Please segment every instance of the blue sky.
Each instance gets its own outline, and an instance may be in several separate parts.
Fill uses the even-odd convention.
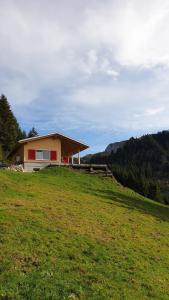
[[[61,0],[39,0],[33,1],[7,0],[1,1],[0,20],[0,92],[6,95],[22,127],[27,130],[34,125],[40,134],[58,131],[83,141],[91,146],[89,152],[103,151],[109,143],[126,139],[132,136],[136,136],[169,128],[169,41],[168,37],[169,19],[169,1],[161,0],[103,0]]]

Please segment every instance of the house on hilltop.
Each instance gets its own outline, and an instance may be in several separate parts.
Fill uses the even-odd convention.
[[[76,153],[78,156],[78,162],[80,165],[80,152],[88,148],[88,146],[78,141],[66,136],[59,133],[51,133],[51,134],[39,136],[34,137],[25,139],[19,141],[17,145],[13,151],[10,155],[10,158],[14,164],[19,164],[19,163],[23,164],[24,170],[28,171],[32,171],[37,169],[41,169],[49,165],[64,164],[73,164],[73,157]]]

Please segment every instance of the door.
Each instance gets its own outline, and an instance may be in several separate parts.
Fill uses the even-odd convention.
[[[69,157],[68,156],[64,156],[63,159],[63,163],[65,164],[69,164]]]

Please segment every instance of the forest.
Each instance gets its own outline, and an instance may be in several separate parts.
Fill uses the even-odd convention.
[[[106,152],[96,153],[90,157],[90,163],[107,163],[111,169],[116,179],[124,185],[133,189],[143,195],[160,202],[167,204],[169,204],[169,131],[167,130],[154,134],[149,134],[145,135],[140,138],[132,138],[128,140],[122,148],[118,149],[116,153],[112,151],[110,154]]]

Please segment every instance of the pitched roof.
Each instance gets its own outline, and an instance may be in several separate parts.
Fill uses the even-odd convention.
[[[18,141],[19,144],[26,143],[30,141],[41,139],[54,136],[57,136],[61,138],[69,140],[82,146],[83,150],[89,148],[89,146],[83,143],[68,136],[62,134],[58,132],[54,132],[56,133],[52,133],[45,135],[37,136],[24,139]]]

